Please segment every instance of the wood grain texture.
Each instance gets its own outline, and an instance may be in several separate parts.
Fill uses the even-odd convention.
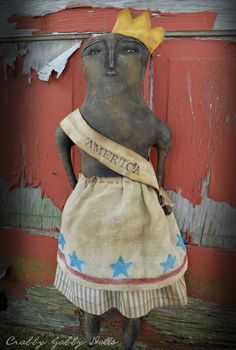
[[[236,195],[236,188],[233,178],[236,166],[235,147],[235,121],[236,105],[234,94],[236,87],[236,77],[235,62],[236,54],[235,45],[229,41],[207,41],[187,39],[180,40],[166,40],[154,55],[153,74],[153,101],[154,111],[169,124],[173,133],[173,142],[171,152],[167,164],[164,186],[170,190],[170,195],[175,204],[174,210],[178,224],[182,232],[189,232],[193,243],[208,246],[216,246],[230,249],[236,247],[235,233],[236,221],[235,201]]]
[[[173,133],[173,143],[166,170],[165,187],[176,192],[181,191],[181,196],[187,198],[194,206],[200,204],[206,196],[218,202],[225,202],[235,207],[236,189],[234,178],[234,170],[236,166],[235,147],[235,122],[236,102],[234,94],[236,81],[236,70],[235,66],[236,48],[234,44],[229,41],[208,41],[188,39],[168,40],[163,43],[154,55],[154,73],[153,99],[154,111],[169,124]]]
[[[191,244],[198,244],[202,246],[215,247],[219,247],[229,249],[236,249],[236,239],[235,235],[236,219],[236,209],[224,202],[218,202],[209,198],[205,194],[202,199],[201,203],[194,206],[192,204],[189,200],[181,196],[180,192],[168,191],[170,197],[175,204],[174,211],[179,228],[185,235],[186,239],[191,240]]]
[[[40,72],[47,67],[50,71],[48,75],[51,75],[53,68],[58,69],[58,62],[54,63],[54,67],[50,67],[50,62],[55,61],[55,59],[62,57],[60,63],[66,65],[68,57],[63,57],[63,56],[67,50],[70,50],[76,45],[80,46],[81,40],[76,39],[72,40],[55,40],[51,42],[47,41],[39,41],[27,43],[28,42],[14,43],[4,43],[0,44],[0,54],[3,58],[4,62],[4,70],[6,74],[7,67],[15,68],[15,64],[17,57],[24,57],[23,62],[23,66],[22,70],[23,74],[31,75],[31,69],[34,69],[38,74],[40,79]]]
[[[60,212],[71,191],[55,145],[55,130],[60,120],[72,110],[81,104],[85,89],[79,49],[68,61],[61,77],[57,80],[53,72],[48,82],[38,81],[37,73],[42,67],[76,43],[78,39],[60,41],[5,44],[0,47],[3,57],[0,66],[1,85],[0,100],[4,115],[0,135],[3,145],[0,150],[2,162],[0,186],[1,224],[9,229],[1,229],[1,258],[11,263],[8,274],[0,284],[9,293],[9,309],[1,316],[3,321],[11,325],[31,327],[39,332],[43,329],[67,335],[81,335],[82,316],[77,309],[52,287],[56,264],[57,232],[60,226]],[[167,39],[154,56],[151,66],[151,81],[147,72],[145,79],[145,96],[157,114],[167,121],[173,130],[174,142],[167,169],[165,185],[176,204],[174,209],[181,231],[186,234],[189,263],[189,269],[186,276],[189,296],[224,303],[235,303],[236,287],[232,276],[235,276],[235,252],[229,248],[236,248],[235,231],[235,191],[233,174],[235,158],[235,109],[235,44],[221,39],[217,41]],[[137,10],[149,7],[153,10],[153,25],[164,24],[167,29],[175,31],[192,29],[217,30],[235,29],[235,16],[232,1],[150,1],[82,1],[61,1],[47,2],[47,6],[40,1],[22,1],[19,8],[19,2],[12,0],[11,3],[1,2],[0,28],[5,36],[31,35],[35,32],[42,33],[84,31],[108,31],[112,26],[119,7],[130,6]],[[235,347],[235,318],[236,310],[230,307],[191,299],[187,307],[175,310],[154,310],[142,320],[138,349],[156,349],[157,344],[162,349],[196,346],[218,349]],[[103,317],[102,335],[121,338],[121,317],[115,310]],[[79,170],[79,155],[73,147],[72,156],[77,175]],[[206,248],[202,246],[222,247],[227,249]],[[84,8],[84,6],[96,6],[96,8]],[[101,9],[110,5],[110,9]]]
[[[195,205],[201,203],[201,190],[203,182],[210,170],[210,182],[208,187],[209,197],[217,201],[225,201],[233,206],[235,197],[234,190],[233,171],[235,158],[231,151],[234,147],[235,100],[233,92],[235,88],[235,46],[228,41],[207,41],[186,39],[181,41],[177,40],[167,40],[160,48],[155,55],[154,73],[154,111],[169,122],[174,134],[174,141],[172,154],[168,161],[171,166],[167,170],[166,187],[177,192],[182,189],[182,196],[188,199]],[[55,160],[59,161],[53,133],[60,119],[70,111],[78,106],[84,95],[84,81],[80,59],[80,51],[71,58],[66,68],[66,73],[60,79],[60,83],[56,85],[56,79],[51,79],[49,84],[45,86],[35,79],[33,86],[29,86],[26,79],[22,76],[16,76],[10,71],[10,78],[7,82],[2,71],[2,98],[5,115],[10,115],[4,122],[2,130],[2,139],[8,135],[10,125],[15,124],[13,142],[9,151],[13,156],[10,161],[3,153],[3,158],[8,165],[3,166],[3,174],[5,178],[11,177],[10,186],[19,183],[19,177],[29,166],[34,173],[34,185],[38,184],[36,177],[45,180],[49,177],[57,176],[53,170],[49,171],[43,176],[39,175],[42,169],[58,169],[58,165],[54,164],[43,166],[43,162],[49,162],[48,154],[34,167],[37,157],[37,147],[30,134],[38,125],[36,139],[47,151],[48,141],[54,147],[50,150],[56,155]],[[51,57],[56,54],[54,49],[55,45],[44,45],[50,43],[29,43],[29,53],[25,54],[23,66],[27,73],[32,68],[39,69]],[[42,48],[42,60],[35,57]],[[31,162],[27,161],[29,150],[33,157]],[[20,105],[16,118],[14,106]],[[37,133],[44,128],[46,132],[39,134]],[[30,176],[30,172],[28,168],[26,178]],[[16,167],[14,171],[10,170],[11,166]],[[20,118],[23,123],[17,123]],[[34,46],[39,47],[35,52]],[[16,50],[13,54],[14,62]],[[38,108],[34,110],[36,103]],[[26,181],[32,184],[32,180]],[[39,173],[35,172],[38,167]],[[27,139],[27,148],[25,143]]]
[[[35,35],[54,33],[75,32],[85,33],[88,32],[111,32],[116,20],[119,10],[112,8],[103,9],[97,8],[76,8],[72,9],[68,9],[58,12],[46,15],[43,18],[43,22],[41,17],[19,16],[12,16],[9,20],[16,23],[16,27],[18,30],[33,29],[32,32]],[[216,15],[217,14],[210,12],[186,13],[181,13],[173,15],[171,14],[160,16],[158,11],[156,12],[152,12],[152,26],[163,26],[167,30],[212,30]],[[143,12],[135,9],[135,15],[137,16]]]
[[[39,80],[35,71],[31,70],[31,84],[28,83],[28,76],[22,75],[23,61],[18,58],[16,62],[16,70],[8,69],[8,80],[5,80],[5,72],[1,63],[1,88],[0,97],[3,113],[5,117],[3,121],[0,133],[2,142],[9,145],[7,154],[2,146],[0,153],[2,161],[1,172],[1,176],[6,180],[8,188],[23,186],[29,184],[35,187],[40,184],[43,197],[45,193],[59,208],[63,207],[65,201],[72,189],[69,184],[56,146],[55,135],[55,131],[61,119],[75,108],[82,103],[84,91],[84,80],[82,72],[81,62],[79,58],[80,53],[76,52],[70,60],[65,69],[66,73],[59,78],[60,82],[57,85],[57,80],[54,75],[47,84]],[[79,162],[78,155],[74,149],[72,156],[75,168],[76,175],[78,174]],[[40,59],[34,60],[35,56],[33,54],[31,64],[35,67],[40,67]],[[41,65],[44,60],[42,54],[42,60]],[[11,142],[9,143],[9,137],[11,138]]]
[[[218,350],[221,345],[231,349],[235,344],[236,340],[235,335],[235,316],[236,310],[230,307],[226,307],[218,304],[206,303],[196,300],[190,299],[188,305],[182,308],[161,308],[157,310],[153,310],[146,316],[141,318],[141,329],[137,344],[141,349],[148,347],[157,349],[156,346],[164,347],[172,344],[176,346],[183,344],[188,345],[192,344],[200,346],[214,345]],[[74,336],[83,337],[83,314],[53,287],[49,286],[45,287],[35,285],[27,289],[25,299],[16,300],[10,297],[8,303],[9,305],[7,311],[1,313],[1,322],[10,325],[21,326],[33,328],[39,332],[43,330]],[[118,341],[121,347],[122,333],[122,316],[114,309],[104,314],[102,324],[101,335],[104,337],[112,337]]]
[[[52,231],[60,230],[61,220],[61,211],[52,203],[50,199],[45,196],[42,198],[40,187],[32,188],[31,186],[16,188],[11,191],[7,191],[7,186],[5,181],[0,181],[5,184],[5,186],[1,185],[2,192],[0,208],[0,227],[20,227],[26,229],[36,229],[47,232],[50,236]]]
[[[198,244],[202,246],[219,247],[229,249],[236,249],[236,244],[235,230],[236,224],[236,209],[231,207],[229,204],[215,201],[207,197],[207,193],[204,193],[200,205],[193,206],[191,202],[180,194],[173,191],[169,191],[169,195],[175,204],[174,211],[179,228],[186,238],[189,233],[191,237],[191,243],[189,237],[187,238],[190,244]],[[35,188],[30,186],[12,189],[11,191],[7,191],[7,184],[3,179],[0,183],[1,187],[0,224],[1,227],[19,227],[29,230],[34,233],[43,234],[50,236],[57,236],[55,232],[60,230],[61,220],[61,212],[50,199],[42,195],[40,187]]]
[[[177,13],[211,12],[216,13],[217,17],[214,25],[214,29],[220,29],[224,30],[236,28],[235,6],[235,2],[231,0],[214,0],[206,1],[202,0],[198,1],[194,0],[187,1],[187,0],[163,0],[157,1],[153,0],[149,1],[145,0],[140,1],[134,0],[125,1],[121,0],[110,1],[108,0],[98,0],[94,1],[90,0],[85,0],[81,1],[77,0],[60,0],[43,2],[36,0],[33,2],[29,0],[25,0],[20,3],[16,0],[11,0],[10,3],[1,0],[0,7],[1,18],[0,31],[6,36],[10,36],[16,34],[30,34],[34,28],[22,30],[15,30],[13,23],[8,24],[7,19],[13,15],[23,16],[21,15],[36,16],[40,16],[41,18],[47,14],[53,13],[68,8],[85,7],[110,8],[112,7],[117,8],[130,7],[134,9],[141,10],[149,8],[154,11],[157,11],[157,15],[160,17],[164,17],[171,13],[173,15]]]
[[[234,96],[235,86],[234,45],[228,41],[214,41],[206,42],[199,40],[166,40],[154,56],[154,61],[151,65],[151,79],[149,83],[149,68],[145,77],[145,91],[146,101],[150,99],[156,113],[169,123],[173,131],[174,140],[166,171],[165,186],[169,189],[176,205],[175,212],[181,232],[190,232],[193,243],[211,246],[229,248],[235,247],[235,211],[232,207],[235,198],[233,172],[235,155],[232,151],[234,143],[234,115],[236,110]],[[9,203],[13,203],[11,209],[6,205],[2,205],[2,226],[18,226],[37,230],[52,229],[60,226],[60,215],[53,204],[62,209],[66,199],[71,191],[55,143],[55,129],[62,118],[81,103],[85,87],[80,58],[80,49],[71,57],[61,77],[57,80],[52,76],[47,84],[38,81],[34,70],[38,71],[51,60],[75,44],[77,40],[65,41],[2,44],[1,48],[4,56],[1,97],[5,118],[2,127],[2,141],[8,144],[8,134],[12,137],[7,157],[3,146],[1,149],[3,162],[1,172],[3,178],[2,185],[9,189],[20,184],[30,184],[35,187],[40,185],[40,190],[35,192],[30,188],[9,193]],[[75,147],[71,153],[77,175],[79,170],[79,156]],[[48,208],[40,198],[44,195],[52,200]],[[30,77],[31,86],[28,82],[28,78],[21,75],[22,71]],[[34,214],[34,206],[39,211],[39,215]]]
[[[19,228],[12,228],[4,229],[0,228],[0,239],[1,243],[0,248],[0,264],[9,264],[9,267],[5,278],[0,281],[0,289],[8,291],[8,293],[18,299],[25,298],[26,288],[36,283],[42,286],[45,285],[52,284],[54,279],[56,264],[56,255],[58,240],[53,236],[47,236],[44,234],[35,234]]]
[[[10,134],[13,141],[9,144],[8,155],[1,148],[2,164],[0,174],[5,180],[9,189],[15,186],[30,184],[34,187],[41,185],[42,197],[45,193],[61,210],[64,205],[65,201],[72,189],[69,184],[56,146],[55,133],[60,121],[68,114],[82,103],[85,92],[85,84],[80,55],[81,49],[77,50],[69,60],[65,68],[65,72],[58,80],[53,73],[47,84],[38,80],[35,70],[38,72],[52,60],[57,57],[78,42],[77,40],[59,42],[56,41],[52,43],[46,42],[31,42],[26,44],[25,49],[26,50],[24,60],[18,56],[23,44],[6,43],[2,44],[3,60],[1,75],[1,87],[0,98],[5,116],[0,133],[3,141],[7,143]],[[72,157],[76,176],[78,176],[79,168],[79,159],[78,150],[73,146]],[[144,85],[144,94],[147,101],[149,101],[149,69],[147,69]],[[22,70],[26,75],[21,75]]]

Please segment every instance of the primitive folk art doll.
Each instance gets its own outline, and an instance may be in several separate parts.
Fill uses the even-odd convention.
[[[146,68],[150,55],[162,41],[164,37],[164,30],[160,26],[152,30],[148,10],[134,19],[129,10],[124,8],[119,14],[112,33],[98,36],[87,41],[82,50],[82,60],[86,81],[86,95],[82,105],[63,119],[56,132],[57,143],[67,175],[73,190],[66,202],[63,210],[57,257],[57,268],[54,285],[70,301],[85,312],[85,337],[88,344],[99,334],[101,315],[114,306],[124,316],[123,335],[124,350],[131,350],[138,334],[140,318],[154,308],[186,305],[187,297],[184,275],[187,268],[187,259],[186,250],[172,210],[172,204],[162,187],[165,164],[171,141],[171,133],[169,127],[152,113],[143,97],[143,81]],[[77,179],[73,170],[70,154],[71,146],[78,145],[81,156],[81,170]],[[158,165],[156,174],[149,160],[149,152],[151,145],[158,149]]]

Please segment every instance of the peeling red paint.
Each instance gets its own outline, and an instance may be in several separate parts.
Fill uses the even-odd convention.
[[[7,289],[14,297],[21,298],[25,298],[25,289],[34,284],[34,283],[42,285],[49,285],[53,284],[56,265],[56,255],[58,243],[58,240],[52,237],[40,235],[32,234],[20,228],[16,228],[12,229],[0,229],[0,239],[1,243],[0,250],[1,261],[5,261],[9,262],[10,266],[5,277],[0,282],[1,289]]]
[[[1,148],[0,153],[2,161],[0,174],[7,182],[9,189],[29,184],[35,187],[40,186],[42,194],[50,198],[58,208],[62,209],[67,198],[72,189],[69,183],[56,146],[55,137],[55,132],[60,120],[81,104],[85,93],[85,84],[80,57],[80,49],[70,59],[65,69],[64,74],[57,80],[54,75],[47,84],[38,80],[35,72],[32,70],[32,81],[31,85],[28,84],[27,77],[21,74],[21,60],[17,59],[15,72],[8,80],[4,80],[4,71],[1,72],[2,88],[0,92],[0,101],[3,108],[3,114],[8,117],[4,119],[0,133],[3,144],[8,144],[8,150],[7,154],[4,147]],[[77,147],[73,147],[71,154],[76,176],[78,175],[80,164],[79,152]],[[145,75],[144,88],[145,99],[149,102],[149,69],[148,68]],[[9,137],[12,139],[9,144]]]
[[[190,245],[197,245],[193,243],[193,239],[189,229],[187,229],[185,235],[185,244]]]
[[[154,56],[154,88],[153,103],[155,112],[169,124],[173,132],[173,143],[166,170],[165,187],[177,191],[182,190],[182,195],[194,204],[200,204],[202,186],[210,170],[210,181],[207,189],[209,198],[219,201],[223,201],[235,206],[235,187],[234,183],[235,153],[235,139],[234,134],[235,126],[236,101],[234,97],[235,85],[235,45],[228,41],[208,41],[183,39],[164,42]],[[2,159],[0,176],[5,178],[10,188],[28,184],[41,187],[42,193],[52,199],[56,206],[62,209],[65,201],[72,189],[69,184],[55,142],[55,130],[62,118],[82,103],[85,87],[80,58],[80,49],[70,58],[62,76],[57,80],[54,75],[47,83],[38,80],[34,71],[32,73],[32,85],[28,84],[27,77],[21,74],[21,59],[17,59],[15,71],[10,70],[8,80],[4,80],[4,71],[1,71],[1,83],[0,100],[3,110],[3,115],[8,116],[3,121],[0,133],[3,144],[8,144],[8,153],[3,146],[0,153]],[[72,151],[73,164],[77,175],[80,167],[78,150],[74,147]],[[148,70],[145,79],[145,98],[150,98]]]
[[[8,290],[17,297],[24,297],[26,288],[34,284],[49,285],[53,284],[56,266],[56,256],[58,244],[57,239],[46,236],[33,234],[22,229],[0,229],[0,236],[1,243],[0,250],[0,255],[12,263],[12,264],[5,278],[0,281],[0,286]],[[187,245],[187,249],[189,262],[189,266],[186,275],[187,287],[189,296],[212,302],[234,303],[236,294],[236,285],[234,277],[236,274],[236,251],[217,248],[211,248]]]
[[[195,204],[201,203],[201,192],[203,183],[210,171],[209,183],[206,191],[209,197],[218,201],[224,201],[234,205],[236,199],[234,182],[235,152],[235,139],[234,135],[236,106],[234,94],[235,90],[235,45],[228,41],[207,41],[187,39],[166,40],[154,54],[154,86],[153,103],[155,112],[169,124],[173,132],[174,139],[166,170],[165,187],[177,191],[182,190],[182,195]],[[80,49],[69,60],[62,76],[57,80],[54,75],[47,83],[38,80],[36,72],[32,71],[32,84],[28,84],[27,76],[22,75],[22,59],[17,59],[15,70],[8,69],[8,80],[4,80],[3,64],[0,65],[1,84],[0,99],[4,117],[0,131],[1,140],[7,147],[1,147],[0,152],[2,159],[0,176],[7,180],[9,188],[30,184],[35,187],[40,185],[43,194],[47,195],[61,210],[72,189],[69,184],[55,142],[55,130],[62,118],[81,104],[84,96],[85,86],[80,57]],[[4,254],[15,259],[7,277],[0,283],[20,297],[25,296],[25,288],[33,283],[48,284],[53,282],[56,260],[57,240],[46,236],[34,235],[20,229],[0,231],[8,247]],[[187,276],[189,295],[211,301],[234,302],[236,291],[232,277],[235,273],[235,251],[201,247],[188,245],[189,265]],[[44,34],[58,32],[110,31],[113,27],[118,9],[77,8],[64,10],[41,17],[11,17],[11,21],[16,22],[18,28],[33,28],[36,34]],[[214,13],[165,14],[153,11],[152,25],[164,25],[166,30],[211,30],[216,17]],[[72,158],[77,176],[80,166],[79,151],[73,146]],[[149,75],[148,70],[145,77],[145,98],[149,102]],[[40,264],[39,270],[33,268],[32,264]],[[187,243],[192,243],[190,233],[187,237]],[[50,267],[42,271],[45,263]],[[143,11],[133,11],[137,14]]]
[[[209,184],[207,187],[208,197],[217,201],[223,201],[236,206],[236,191],[234,175],[236,164],[235,122],[236,104],[235,94],[236,88],[236,68],[235,63],[236,45],[229,41],[223,41],[183,39],[165,41],[154,55],[154,97],[153,102],[155,112],[167,122],[173,131],[173,143],[171,152],[168,160],[165,179],[165,187],[177,191],[182,190],[181,195],[189,200],[194,204],[201,204],[201,193],[202,187],[210,172]]]
[[[187,287],[189,295],[195,298],[199,298],[208,301],[223,303],[236,303],[236,284],[235,280],[236,272],[236,250],[230,250],[218,248],[214,248],[195,246],[187,246],[189,262],[189,267],[186,276]]]
[[[61,33],[70,32],[110,32],[114,25],[119,9],[111,8],[101,9],[103,8],[87,7],[63,10],[43,16],[38,16],[34,17],[28,16],[14,16],[10,17],[9,21],[15,23],[17,29],[32,29],[34,34],[47,34],[55,32]],[[152,26],[163,26],[167,31],[179,30],[212,30],[217,14],[213,12],[203,11],[205,12],[183,13],[162,13],[159,11],[150,11],[154,15],[152,18]],[[136,16],[144,11],[131,9]]]
[[[61,119],[82,103],[85,89],[79,52],[76,52],[67,65],[64,73],[58,80],[54,77],[47,83],[41,81],[37,79],[36,73],[32,70],[32,82],[29,86],[26,76],[20,73],[22,69],[19,59],[16,63],[16,69],[8,80],[4,80],[4,72],[1,70],[1,83],[0,100],[2,108],[2,112],[5,117],[0,132],[2,144],[8,144],[8,153],[3,146],[0,151],[1,159],[1,176],[6,179],[9,188],[19,187],[20,183],[23,185],[30,184],[35,187],[40,186],[43,195],[47,195],[59,208],[63,207],[65,201],[72,189],[69,184],[56,146],[55,137],[55,132]],[[73,151],[73,157],[76,175],[78,172],[78,158],[75,151]]]

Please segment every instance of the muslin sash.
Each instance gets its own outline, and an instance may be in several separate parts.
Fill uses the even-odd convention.
[[[99,133],[87,124],[80,112],[79,108],[77,108],[60,122],[60,126],[75,144],[82,150],[115,172],[128,178],[151,186],[156,189],[159,190],[157,179],[152,164],[143,157],[134,151],[109,139]]]

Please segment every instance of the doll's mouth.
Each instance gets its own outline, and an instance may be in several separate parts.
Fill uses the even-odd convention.
[[[106,75],[110,77],[114,77],[118,75],[117,74],[115,70],[111,69],[107,71]]]

